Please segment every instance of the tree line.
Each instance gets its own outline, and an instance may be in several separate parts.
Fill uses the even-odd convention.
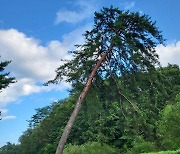
[[[117,88],[112,79],[100,79],[95,83],[92,86],[84,101],[84,103],[70,134],[65,148],[64,153],[71,153],[79,151],[79,153],[84,153],[80,146],[84,145],[87,149],[97,150],[101,149],[106,148],[106,153],[136,153],[151,152],[165,150],[175,150],[180,148],[179,126],[180,118],[180,92],[179,94],[180,83],[179,79],[180,75],[180,68],[176,65],[170,65],[163,68],[157,68],[153,74],[143,73],[139,73],[134,76],[128,76],[120,78],[117,82],[123,94],[126,94],[131,103],[117,93]],[[18,154],[51,154],[55,153],[59,140],[63,132],[63,130],[74,107],[76,101],[81,90],[76,87],[71,89],[69,97],[42,108],[36,109],[36,112],[28,122],[29,126],[28,128],[19,139],[20,143],[16,145],[10,143],[0,148],[0,153],[5,154],[9,153]]]

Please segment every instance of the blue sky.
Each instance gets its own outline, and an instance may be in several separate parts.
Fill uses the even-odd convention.
[[[44,107],[59,99],[62,99],[68,96],[67,90],[71,86],[67,83],[63,82],[58,85],[52,85],[48,87],[43,87],[41,84],[55,77],[55,69],[62,64],[59,59],[69,59],[73,58],[66,51],[73,50],[75,44],[82,44],[84,40],[82,34],[87,30],[92,28],[93,24],[93,15],[94,11],[98,11],[103,7],[113,6],[123,10],[137,11],[143,14],[147,14],[151,17],[153,21],[157,21],[157,25],[166,39],[166,46],[161,45],[157,47],[157,51],[160,56],[160,61],[163,66],[165,66],[169,63],[177,64],[180,65],[180,10],[179,8],[180,4],[180,0],[161,0],[157,1],[147,0],[136,0],[132,1],[128,0],[68,0],[31,0],[27,1],[21,0],[0,0],[0,50],[1,60],[12,60],[11,64],[8,66],[7,70],[10,71],[12,76],[15,76],[18,82],[11,85],[0,94],[0,109],[2,112],[2,119],[0,122],[0,146],[4,145],[7,142],[17,143],[19,137],[26,129],[28,125],[27,120],[29,120],[34,113],[36,108]]]

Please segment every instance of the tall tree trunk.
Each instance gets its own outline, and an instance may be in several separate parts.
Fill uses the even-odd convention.
[[[97,63],[95,67],[91,73],[84,88],[79,97],[76,103],[75,107],[67,124],[62,135],[57,148],[56,150],[56,154],[62,154],[64,147],[65,144],[67,140],[68,136],[75,121],[75,119],[78,114],[81,107],[83,101],[91,85],[93,79],[98,69],[101,65],[101,64],[105,59],[109,52],[111,52],[113,48],[113,45],[111,44],[108,50],[105,52]]]

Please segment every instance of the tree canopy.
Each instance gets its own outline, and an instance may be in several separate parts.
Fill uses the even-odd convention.
[[[147,71],[151,68],[158,64],[158,56],[155,50],[156,46],[164,41],[160,31],[159,31],[154,22],[152,22],[150,17],[146,15],[140,15],[137,11],[137,13],[127,11],[125,12],[120,10],[117,8],[110,7],[112,8],[104,8],[99,12],[95,12],[94,23],[94,28],[84,34],[85,38],[85,43],[82,45],[77,45],[77,49],[71,52],[73,54],[74,58],[70,61],[59,67],[56,71],[57,75],[53,82],[57,82],[65,76],[67,80],[77,84],[77,82],[84,83],[95,66],[100,57],[112,46],[112,51],[108,53],[104,62],[103,62],[98,70],[98,74],[103,77],[107,75],[108,76],[110,72],[117,76],[122,76],[127,73],[131,73],[139,71]]]

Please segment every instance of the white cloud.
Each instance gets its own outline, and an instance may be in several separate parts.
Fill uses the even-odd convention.
[[[66,9],[62,9],[58,11],[56,15],[55,24],[58,24],[62,22],[72,23],[74,24],[80,22],[85,19],[91,17],[95,10],[95,7],[89,2],[91,1],[84,1],[80,0],[82,1],[77,1],[77,3],[75,5],[79,6],[78,12],[77,10],[70,10],[72,11]]]
[[[132,2],[128,2],[120,3],[120,5],[124,7],[125,10],[129,10],[133,8],[135,6],[135,2],[134,1]]]
[[[161,45],[156,48],[157,52],[158,53],[160,62],[162,66],[167,66],[168,63],[172,64],[176,64],[180,66],[180,41],[177,41],[177,42],[169,44],[166,46]]]
[[[0,119],[2,120],[6,120],[15,119],[17,117],[15,116],[10,115],[12,116],[9,115],[5,115],[9,112],[8,111],[7,109],[2,109],[4,108],[0,109],[1,113]]]
[[[3,107],[7,105],[8,103],[13,102],[17,100],[22,96],[26,96],[34,93],[38,93],[44,91],[50,91],[54,89],[57,90],[62,90],[70,87],[71,86],[67,83],[63,82],[58,85],[51,85],[47,87],[45,86],[40,86],[36,85],[36,80],[23,78],[19,80],[18,81],[18,82],[14,84],[13,84],[8,88],[4,89],[0,94],[0,106]]]
[[[1,115],[5,115],[8,111],[7,109],[0,109],[1,113]]]
[[[56,51],[50,49],[55,45],[52,43],[56,41],[54,41],[50,42],[48,46],[41,46],[38,41],[33,38],[28,38],[25,34],[18,31],[14,29],[9,29],[11,30],[0,30],[0,49],[2,57],[3,58],[7,60],[12,60],[12,64],[9,65],[9,69],[10,69],[12,74],[18,78],[32,78],[38,80],[45,81],[50,78],[54,77],[54,70],[51,68],[54,68],[60,64],[59,60],[54,57],[65,58],[63,57],[68,57],[67,50],[69,47],[64,45],[65,42],[61,42],[57,41],[59,45],[56,49]]]
[[[15,116],[5,116],[0,118],[3,118],[1,119],[2,121],[14,119],[17,117]]]
[[[4,107],[8,104],[12,102],[17,101],[21,96],[25,96],[29,95],[33,93],[38,93],[43,91],[60,90],[64,89],[70,86],[69,84],[63,82],[59,85],[53,85],[46,87],[38,85],[36,83],[43,83],[55,77],[55,71],[58,66],[63,63],[59,59],[70,59],[73,57],[67,53],[68,51],[73,50],[75,44],[82,44],[84,40],[82,36],[85,30],[89,30],[89,26],[84,26],[84,27],[77,29],[66,35],[64,35],[62,42],[55,40],[51,41],[45,46],[40,45],[39,41],[33,38],[25,36],[27,35],[14,29],[4,30],[0,30],[0,51],[1,59],[8,60],[12,60],[11,64],[8,65],[7,70],[11,73],[10,75],[16,77],[17,82],[11,85],[0,93],[0,107]]]

